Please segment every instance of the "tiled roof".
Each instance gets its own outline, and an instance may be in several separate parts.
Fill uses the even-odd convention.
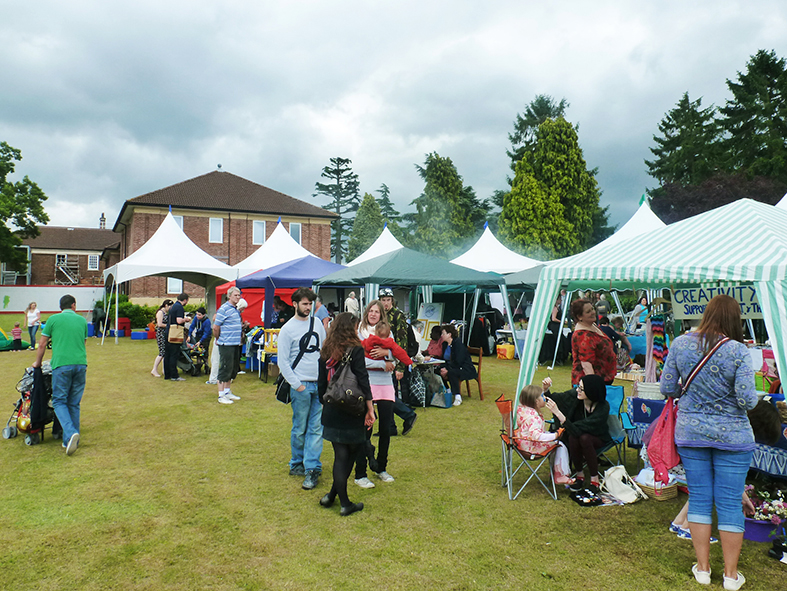
[[[291,215],[330,218],[336,217],[335,213],[297,199],[227,172],[214,171],[204,175],[130,199],[124,204],[118,217],[118,222],[122,219],[124,212],[129,205],[146,205],[169,206],[190,209],[202,209],[279,215]]]
[[[118,235],[111,230],[106,229],[50,226],[38,226],[40,234],[37,238],[27,238],[22,240],[23,244],[36,249],[54,249],[102,251],[106,248],[118,246],[120,240]]]

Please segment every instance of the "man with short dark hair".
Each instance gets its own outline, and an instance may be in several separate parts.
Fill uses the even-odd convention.
[[[171,307],[168,316],[167,333],[167,340],[165,348],[164,368],[165,372],[164,377],[173,381],[185,381],[184,378],[179,377],[177,362],[181,348],[181,343],[173,343],[169,342],[169,332],[172,325],[179,326],[185,330],[185,311],[184,306],[188,303],[189,297],[187,293],[182,293],[177,296],[177,300]]]
[[[47,320],[43,329],[36,358],[32,365],[35,369],[40,367],[50,339],[52,343],[52,403],[56,416],[62,427],[63,446],[70,457],[76,450],[80,440],[80,407],[86,381],[87,358],[86,354],[87,324],[86,320],[76,313],[76,299],[70,295],[64,295],[60,301],[61,313],[52,316]]]
[[[240,313],[237,307],[241,299],[241,289],[232,286],[227,292],[227,301],[218,309],[213,326],[213,333],[216,338],[216,344],[219,348],[220,365],[217,377],[218,385],[218,403],[226,405],[231,404],[241,398],[230,391],[232,381],[237,375],[239,367],[242,332],[242,322]]]
[[[212,327],[205,308],[201,306],[196,311],[195,317],[192,322],[189,328],[189,339],[194,345],[201,344],[207,352],[212,335]]]
[[[294,292],[292,299],[295,309],[295,316],[282,327],[278,339],[278,365],[283,378],[290,384],[292,413],[290,476],[306,476],[301,487],[307,491],[316,487],[322,468],[320,457],[322,449],[322,425],[321,421],[322,409],[317,390],[320,350],[325,337],[325,331],[322,322],[311,317],[312,306],[317,295],[309,288],[301,287]]]

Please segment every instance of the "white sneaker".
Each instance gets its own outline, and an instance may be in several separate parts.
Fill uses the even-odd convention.
[[[378,473],[378,477],[380,478],[382,482],[391,483],[389,482],[394,482],[395,480],[392,476],[385,471]]]
[[[217,380],[210,380],[210,379],[205,382],[205,383],[211,385],[216,385],[218,383]]]
[[[70,438],[66,446],[66,455],[70,456],[77,450],[79,442],[80,437],[79,433],[74,433]]]
[[[461,395],[457,395],[454,397],[453,406],[458,406],[462,404],[462,399]]]
[[[691,569],[697,583],[705,585],[710,585],[711,581],[711,574],[710,570],[706,572],[698,570],[698,566],[695,562]],[[725,590],[726,588],[726,576],[725,578]]]
[[[241,399],[240,397],[235,395],[230,391],[223,393],[224,397],[228,398],[233,401],[237,401]]]
[[[745,578],[741,572],[737,572],[737,578],[735,579],[730,578],[724,575],[723,580],[723,588],[728,591],[737,591],[742,587],[745,582]]]
[[[367,489],[374,488],[375,484],[367,477],[362,477],[364,478],[354,480],[355,484],[362,488]]]
[[[233,400],[230,399],[225,396],[219,396],[217,401],[221,404],[227,404],[225,405],[233,404]]]

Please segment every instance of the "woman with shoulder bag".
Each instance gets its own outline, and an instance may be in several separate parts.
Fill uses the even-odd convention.
[[[332,506],[338,494],[341,506],[340,516],[347,516],[363,509],[363,503],[351,503],[348,497],[347,484],[354,462],[366,440],[366,430],[371,428],[375,421],[371,390],[366,368],[364,351],[357,335],[358,321],[351,313],[340,313],[331,325],[321,350],[319,365],[318,392],[323,408],[322,414],[323,438],[331,442],[334,450],[333,483],[330,492],[321,498],[320,503],[325,508]],[[334,405],[325,403],[324,399],[330,380],[345,358],[351,370],[366,401],[366,413],[358,416],[348,413]]]
[[[724,559],[724,590],[738,590],[746,580],[737,569],[744,531],[744,518],[741,500],[755,444],[754,435],[746,412],[757,405],[752,359],[744,343],[739,303],[730,296],[718,295],[708,303],[697,331],[676,338],[671,347],[661,376],[661,394],[679,398],[675,430],[675,442],[685,470],[689,491],[688,521],[697,561],[691,569],[695,579],[702,584],[710,584],[709,547],[714,504],[718,517],[718,528]],[[682,396],[680,381],[686,384],[690,374],[695,374]]]

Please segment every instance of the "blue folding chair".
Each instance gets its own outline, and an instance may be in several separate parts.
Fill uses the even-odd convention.
[[[626,460],[626,450],[625,446],[626,432],[624,429],[624,418],[623,405],[625,394],[623,386],[608,385],[606,389],[607,396],[606,397],[610,407],[608,422],[611,439],[609,443],[598,450],[598,456],[606,459],[610,464],[617,465],[625,464]],[[615,464],[606,454],[614,448],[616,450],[618,459],[617,464]]]

